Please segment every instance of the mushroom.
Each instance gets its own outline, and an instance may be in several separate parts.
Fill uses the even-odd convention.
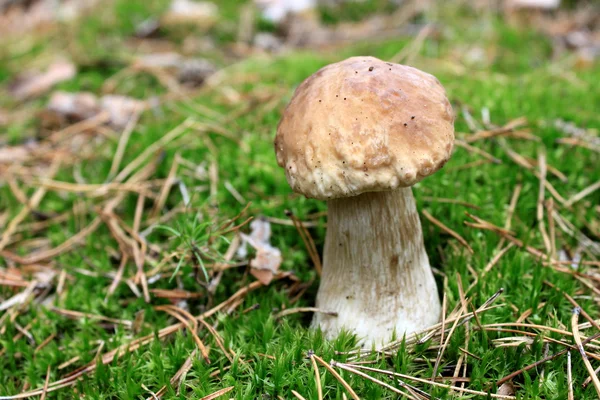
[[[324,67],[308,78],[297,88],[280,121],[274,143],[278,164],[285,169],[287,180],[293,190],[306,196],[328,201],[328,219],[323,258],[323,271],[316,301],[317,308],[337,313],[337,317],[320,312],[314,315],[313,326],[320,327],[328,338],[334,337],[343,329],[355,332],[365,345],[378,345],[391,340],[394,332],[398,335],[418,331],[438,322],[441,311],[439,296],[424,245],[419,217],[410,187],[441,168],[451,156],[454,141],[453,112],[443,87],[435,77],[412,67],[385,62],[373,57],[354,57]]]

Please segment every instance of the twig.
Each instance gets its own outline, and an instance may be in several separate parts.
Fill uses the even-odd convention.
[[[589,360],[584,348],[579,332],[578,322],[578,318],[580,313],[580,309],[576,306],[573,310],[571,322],[573,334],[573,338],[576,344],[581,355],[582,359],[591,378],[597,393],[600,399],[600,381],[597,376]]]
[[[463,148],[468,151],[479,155],[492,162],[493,163],[497,164],[501,164],[502,162],[501,160],[495,157],[489,153],[483,150],[471,145],[466,142],[459,139],[455,139],[455,145],[459,147]]]
[[[88,318],[86,319],[101,321],[124,326],[131,329],[132,323],[131,321],[106,317],[102,315],[86,313],[72,310],[63,309],[55,307],[50,307],[50,310],[55,313],[66,317],[72,319],[79,319]]]
[[[315,382],[317,389],[318,400],[323,400],[322,384],[321,383],[320,376],[316,362],[314,357],[314,353],[311,352],[309,356],[315,375]]]
[[[482,209],[478,206],[470,203],[455,199],[444,198],[425,196],[421,196],[420,200],[428,202],[431,202],[455,204],[474,209],[479,210]]]
[[[349,366],[344,364],[338,363],[332,360],[332,366],[342,369],[367,379],[396,393],[407,398],[414,399],[414,397],[405,393],[394,387],[353,368]]]
[[[125,152],[126,147],[130,137],[136,125],[139,118],[139,112],[135,112],[130,118],[121,135],[119,141],[117,148],[115,152],[107,180],[110,180],[116,175]]]
[[[318,356],[313,354],[313,356],[317,362],[318,362],[326,368],[342,385],[348,392],[354,400],[360,400],[360,399],[353,389],[350,386],[331,366]]]
[[[126,265],[128,260],[128,256],[125,254],[123,254],[118,268],[114,278],[112,282],[107,291],[107,293],[105,297],[105,302],[107,301],[110,296],[112,296],[112,295],[118,286],[123,276],[125,268]]]
[[[18,214],[9,222],[0,239],[0,253],[10,241],[11,236],[15,231],[20,223],[30,214],[31,210],[37,208],[46,193],[46,189],[40,186],[34,193],[30,201],[24,205]],[[60,162],[54,161],[45,177],[49,178],[55,175],[60,165]]]
[[[296,391],[292,389],[291,391],[294,396],[299,400],[307,400],[302,396]]]
[[[447,297],[447,285],[448,279],[446,275],[444,278],[444,287],[443,285],[444,290],[442,302],[442,308],[440,336],[440,343],[444,343],[445,325],[446,321]],[[435,380],[439,366],[440,361],[442,356],[442,351],[443,347],[438,348],[438,352],[432,375],[431,380]]]
[[[305,226],[300,222],[290,210],[286,210],[285,212],[287,216],[291,219],[306,247],[312,260],[318,275],[321,276],[322,270],[322,266],[319,254],[316,248],[316,246],[312,237]]]
[[[587,187],[564,202],[565,207],[569,207],[573,205],[575,203],[581,200],[590,194],[599,189],[600,189],[600,181],[597,181],[597,182]]]
[[[17,255],[11,252],[4,250],[0,251],[0,255],[16,262],[24,265],[37,263],[57,256],[65,252],[78,243],[84,238],[96,230],[100,224],[101,219],[97,216],[88,226],[55,248],[42,252],[23,257]]]
[[[156,217],[164,206],[168,197],[171,188],[176,181],[176,176],[179,164],[179,155],[176,155],[163,186],[160,191],[159,195],[155,202],[154,206],[150,214],[150,218]]]
[[[569,350],[567,353],[567,374],[568,394],[568,400],[574,400],[573,387],[572,372],[571,353]]]
[[[391,371],[383,370],[364,366],[360,365],[353,365],[354,368],[383,374],[422,383],[433,386],[444,388],[461,392],[466,393],[473,394],[481,396],[488,396],[493,398],[506,399],[517,399],[513,396],[501,395],[468,389],[466,388],[462,388],[436,382],[433,382],[429,380],[411,376]],[[339,366],[342,363],[338,363]]]
[[[430,23],[422,27],[421,29],[411,43],[402,48],[399,52],[392,57],[389,61],[395,63],[404,63],[410,65],[413,58],[420,50],[423,44],[426,39],[433,31],[433,24]]]
[[[179,125],[148,147],[137,157],[131,162],[114,178],[113,182],[121,182],[135,170],[145,162],[149,157],[168,143],[187,131],[192,124],[192,119],[188,119]]]
[[[231,391],[235,388],[234,386],[230,386],[230,387],[225,388],[217,391],[200,399],[201,400],[212,400],[216,399],[221,396]]]
[[[434,217],[426,210],[422,210],[422,213],[428,220],[448,234],[456,239],[472,254],[474,254],[473,250],[466,240],[457,233],[446,226],[440,221]]]
[[[208,350],[201,340],[197,334],[198,328],[198,324],[197,320],[185,311],[179,308],[173,306],[165,305],[163,306],[155,306],[154,308],[157,310],[166,312],[181,322],[188,330],[192,336],[198,347],[201,353],[207,364],[210,364],[210,362]]]
[[[278,319],[284,316],[290,315],[296,313],[311,312],[316,313],[320,313],[332,316],[338,316],[338,313],[336,312],[324,310],[314,307],[299,307],[295,308],[292,308],[281,311],[274,315],[273,319]]]
[[[43,389],[40,399],[41,400],[45,400],[48,390],[50,374],[50,365],[48,365],[47,370],[47,372]]]
[[[502,378],[496,382],[496,385],[499,386],[505,382],[510,380],[517,376],[546,362],[554,359],[568,352],[570,348],[566,348],[562,350],[539,360],[534,363],[520,369]],[[600,337],[600,331],[594,335],[589,337],[582,342],[582,345],[590,342]]]
[[[173,376],[170,380],[170,385],[173,387],[181,380],[182,376],[188,372],[192,366],[198,350],[199,349],[195,348],[178,370]],[[155,398],[161,398],[167,391],[167,385],[164,385],[157,393],[152,396]],[[151,400],[149,397],[147,400]]]
[[[525,125],[527,121],[524,116],[516,119],[509,122],[502,127],[488,130],[479,131],[467,137],[465,140],[468,144],[482,139],[486,139],[505,134]]]
[[[545,225],[544,214],[543,216],[544,207],[543,207],[545,195],[545,186],[547,170],[546,165],[546,157],[544,152],[540,152],[538,158],[539,172],[540,176],[539,181],[539,188],[537,204],[537,213],[536,215],[539,228],[547,253],[550,254],[552,250],[550,240],[546,231]]]

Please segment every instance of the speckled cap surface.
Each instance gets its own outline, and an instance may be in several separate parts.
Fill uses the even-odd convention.
[[[391,190],[412,185],[441,168],[451,156],[454,141],[453,112],[444,89],[435,77],[412,67],[385,62],[373,57],[352,57],[344,61],[326,66],[308,78],[297,88],[280,121],[274,143],[278,164],[285,169],[287,180],[293,190],[308,197],[324,200],[357,195],[365,192]]]

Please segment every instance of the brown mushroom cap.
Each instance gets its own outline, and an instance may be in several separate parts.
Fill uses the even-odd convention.
[[[275,140],[275,147],[278,165],[285,168],[287,179],[293,190],[309,197],[323,200],[357,195],[365,192],[391,190],[412,185],[441,168],[451,155],[454,140],[453,113],[443,87],[435,77],[412,67],[385,62],[373,57],[352,57],[344,61],[326,66],[305,80],[296,90],[279,123]]]

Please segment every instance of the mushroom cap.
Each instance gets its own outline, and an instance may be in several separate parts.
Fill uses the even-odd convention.
[[[285,168],[287,180],[293,190],[308,197],[324,200],[358,195],[366,192],[392,190],[413,185],[442,167],[451,156],[454,141],[453,112],[442,85],[435,77],[412,67],[385,62],[373,57],[353,57],[343,61],[326,66],[308,78],[297,88],[280,121],[274,143],[278,165]]]

